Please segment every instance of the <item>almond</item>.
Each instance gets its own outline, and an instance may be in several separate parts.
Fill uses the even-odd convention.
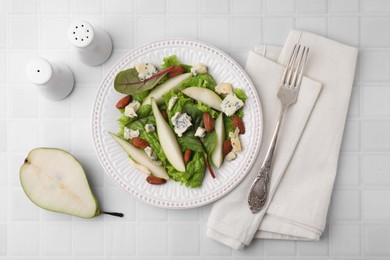
[[[184,73],[185,69],[183,66],[174,66],[174,68],[170,71],[167,73],[168,78],[172,78]]]
[[[148,145],[149,147],[149,143],[145,140],[141,138],[137,137],[133,137],[132,139],[132,143],[135,147],[143,149],[147,147]]]
[[[224,157],[231,152],[233,148],[230,140],[225,140],[223,144],[223,151],[222,149],[223,155]]]
[[[192,152],[189,148],[187,148],[184,153],[184,161],[185,165],[187,165],[191,158]]]
[[[168,116],[166,110],[162,110],[161,113],[166,122],[169,122]]]
[[[234,128],[238,128],[239,129],[239,133],[241,134],[245,134],[245,128],[244,124],[242,120],[239,116],[235,115],[233,117],[232,124]]]
[[[158,185],[165,184],[166,182],[166,180],[152,175],[149,175],[146,179],[146,181],[150,184],[154,185]]]
[[[126,96],[119,100],[116,105],[116,108],[121,109],[125,108],[131,101],[132,98],[131,95],[127,95],[129,96]]]
[[[214,130],[215,124],[213,119],[209,113],[208,112],[204,112],[203,115],[204,126],[207,132],[210,132]]]

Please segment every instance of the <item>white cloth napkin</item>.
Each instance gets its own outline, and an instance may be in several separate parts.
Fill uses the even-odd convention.
[[[255,164],[244,180],[229,194],[214,204],[208,222],[207,236],[236,249],[241,249],[255,238],[289,239],[300,240],[318,240],[325,227],[327,214],[337,168],[337,163],[353,81],[357,56],[357,49],[311,33],[299,31],[291,31],[283,48],[265,46],[259,47],[249,53],[246,70],[258,91],[262,105],[264,122],[262,145]],[[247,193],[260,167],[271,139],[279,113],[280,107],[276,94],[284,68],[296,42],[310,47],[305,73],[298,98],[297,103],[290,107],[283,123],[275,153],[268,202],[263,211],[256,215],[251,214],[247,204]]]

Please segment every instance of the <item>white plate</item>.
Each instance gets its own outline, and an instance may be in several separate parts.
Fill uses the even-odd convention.
[[[262,134],[262,113],[259,99],[252,83],[242,68],[230,57],[219,49],[197,41],[181,39],[170,39],[153,42],[133,50],[120,60],[109,72],[104,79],[98,91],[93,108],[92,121],[93,141],[99,160],[105,171],[117,185],[143,202],[159,207],[170,208],[191,208],[207,204],[220,198],[232,190],[247,174],[255,159],[260,146]],[[244,109],[244,122],[247,132],[241,137],[243,152],[239,153],[237,159],[231,162],[224,162],[220,169],[214,168],[217,179],[212,179],[208,171],[206,171],[202,187],[194,189],[186,187],[170,179],[165,185],[151,185],[146,182],[145,175],[132,167],[125,152],[108,133],[110,131],[116,133],[119,129],[117,121],[120,115],[114,104],[124,95],[115,91],[113,85],[116,74],[123,70],[133,66],[138,63],[151,63],[155,65],[160,65],[164,57],[170,56],[175,54],[182,63],[191,65],[202,63],[207,65],[210,73],[217,82],[231,82],[233,86],[242,88],[248,97]]]

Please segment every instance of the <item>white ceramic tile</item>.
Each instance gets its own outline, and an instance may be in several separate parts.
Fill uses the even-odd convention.
[[[141,17],[136,20],[135,25],[135,32],[136,38],[135,43],[135,47],[138,47],[143,44],[164,38],[166,30],[166,20],[161,18],[147,17]],[[141,32],[149,31],[151,27],[152,29],[153,27],[153,33],[143,33]]]
[[[102,67],[100,66],[90,66],[83,63],[78,57],[74,51],[72,53],[72,64],[71,68],[76,82],[74,87],[77,88],[79,83],[80,84],[92,84],[99,85],[102,79]]]
[[[390,137],[388,133],[390,132],[390,121],[386,120],[381,121],[377,120],[365,120],[363,123],[364,138],[363,139],[363,149],[366,151],[390,151]]]
[[[373,221],[385,221],[390,219],[390,206],[388,202],[390,198],[390,190],[364,190],[362,194],[363,217],[364,220]]]
[[[8,63],[7,69],[8,77],[7,75],[8,83],[15,83],[17,84],[22,83],[27,85],[25,86],[29,86],[33,84],[28,80],[28,79],[25,74],[25,68],[30,61],[34,58],[38,57],[39,55],[35,52],[30,51],[28,52],[8,52],[7,56],[7,60],[12,62]]]
[[[298,29],[308,31],[313,33],[322,35],[326,35],[327,27],[327,18],[325,17],[303,16],[305,17],[298,17],[296,21]]]
[[[390,248],[388,245],[390,229],[390,224],[369,224],[365,226],[364,249],[365,254],[368,256],[374,256],[388,258],[390,255]]]
[[[91,133],[90,124],[91,126],[90,121],[89,119],[77,119],[79,120],[74,120],[72,123],[72,137],[74,141],[73,143],[72,141],[72,147],[75,152],[81,152],[79,153],[88,152],[93,152],[92,131]]]
[[[69,1],[67,0],[40,0],[40,2],[41,12],[44,14],[65,14],[69,12]]]
[[[0,222],[4,221],[4,223],[7,219],[8,207],[7,208],[8,198],[8,193],[7,195],[8,189],[5,187],[0,187],[0,209],[1,207],[0,216]]]
[[[348,112],[348,117],[351,118],[356,118],[360,116],[360,110],[361,112],[360,105],[361,90],[359,86],[353,86],[352,92],[351,94]]]
[[[2,49],[6,47],[6,31],[7,33],[6,26],[6,19],[1,17],[0,18],[0,49]]]
[[[297,242],[298,252],[299,256],[306,256],[311,257],[307,259],[312,259],[312,257],[317,256],[325,256],[329,255],[329,233],[327,229],[326,229],[322,235],[319,241],[301,241]]]
[[[9,197],[10,205],[9,218],[14,221],[35,221],[39,219],[39,207],[38,207],[25,195],[24,191],[20,188],[12,188],[14,189],[9,189]]]
[[[37,0],[11,0],[13,1],[8,1],[8,9],[10,14],[22,15],[27,14],[35,14],[37,11]]]
[[[198,33],[198,19],[194,18],[180,17],[175,17],[169,20],[169,25],[167,33],[168,37],[177,38],[184,38],[193,39],[197,37]]]
[[[293,18],[285,17],[287,18],[277,18],[274,17],[270,18],[265,18],[265,29],[264,40],[266,44],[278,45],[279,46],[283,45],[283,44],[287,38],[288,34],[291,29],[295,27],[295,22]]]
[[[135,0],[136,2],[136,12],[140,14],[163,14],[165,11],[165,0]]]
[[[4,224],[0,224],[0,256],[4,256],[7,255],[7,226]]]
[[[169,13],[182,15],[189,14],[194,14],[198,12],[199,6],[199,2],[201,1],[183,0],[169,0],[171,1],[167,1],[167,12]]]
[[[201,238],[200,238],[202,245],[201,244],[202,248],[203,255],[213,257],[231,256],[233,251],[231,248],[224,245],[214,240],[207,237],[205,232],[201,232]],[[206,230],[206,226],[202,226],[202,230]]]
[[[38,37],[37,20],[36,18],[16,17],[14,18],[9,18],[8,23],[8,47],[16,49],[35,49],[38,45]]]
[[[360,147],[360,135],[361,131],[360,130],[361,126],[360,125],[360,121],[356,120],[347,120],[346,123],[344,131],[341,150],[343,151],[354,152],[359,151]]]
[[[105,0],[104,3],[104,13],[109,14],[115,15],[118,14],[132,14],[133,12],[133,0],[129,1],[130,0]]]
[[[15,187],[20,188],[20,182],[19,175],[20,167],[23,165],[24,161],[28,154],[28,152],[25,153],[8,155],[8,159],[7,163],[8,173],[7,177],[8,179],[8,183],[9,187]]]
[[[326,13],[327,9],[327,0],[297,0],[297,11],[301,13],[305,13],[316,14]]]
[[[212,14],[214,15],[225,14],[229,13],[230,9],[230,0],[202,0],[201,3],[201,13],[204,14]]]
[[[40,210],[40,220],[43,222],[52,222],[50,223],[57,222],[61,222],[61,223],[65,222],[69,222],[72,220],[72,216],[66,214],[45,210],[41,209],[43,210]]]
[[[362,0],[363,11],[367,13],[385,13],[390,11],[390,5],[389,1],[385,0]]]
[[[376,50],[368,51],[362,51],[361,58],[362,69],[363,77],[364,82],[385,82],[390,81],[390,75],[388,72],[390,69],[390,53],[385,51]]]
[[[133,23],[133,19],[125,17],[119,18],[113,17],[109,17],[111,18],[106,18],[104,22],[106,31],[108,32],[112,40],[114,48],[117,49],[124,49],[129,50],[131,49],[133,45],[134,35],[133,29],[134,25]]]
[[[39,224],[37,223],[11,222],[8,226],[8,254],[11,256],[28,256],[30,257],[39,255],[39,237],[40,239]]]
[[[295,0],[265,0],[265,7],[267,12],[272,13],[294,13],[296,9],[296,4]]]
[[[70,47],[70,44],[66,33],[68,29],[70,22],[67,18],[44,18],[41,20],[42,36],[42,41],[44,49],[66,49]]]
[[[360,0],[345,0],[341,1],[337,0],[330,0],[330,11],[337,13],[354,13],[359,11],[360,9]]]
[[[134,221],[136,218],[136,211],[135,202],[134,198],[127,193],[123,190],[116,186],[115,187],[105,188],[104,191],[104,198],[101,202],[101,206],[102,210],[110,212],[119,212],[124,214],[123,219],[110,216],[105,216],[105,221],[113,221],[117,222],[126,221]]]
[[[8,151],[15,152],[20,152],[26,154],[32,149],[38,146],[39,134],[39,125],[36,120],[26,119],[21,120],[11,121],[8,125],[8,144],[9,146]]]
[[[42,100],[42,115],[46,118],[57,118],[55,119],[62,118],[66,118],[70,116],[71,114],[71,102],[72,94],[71,92],[70,96],[62,100],[58,101],[54,101],[44,98]]]
[[[390,175],[388,174],[390,171],[390,154],[386,154],[369,154],[363,155],[362,163],[362,167],[363,183],[367,186],[390,186]]]
[[[5,186],[7,186],[7,168],[7,157],[5,153],[0,153],[0,164],[3,170],[1,174],[0,175],[0,187]]]
[[[71,223],[42,223],[40,227],[41,241],[40,240],[41,246],[41,254],[47,256],[62,256],[71,255],[72,251],[72,241],[71,243],[72,235],[72,227]]]
[[[249,259],[252,257],[255,259],[262,259],[261,256],[264,256],[265,252],[265,241],[261,239],[254,239],[249,246],[246,247],[245,250],[241,250],[239,251],[235,250],[231,250],[228,246],[224,246],[224,251],[231,252],[228,254],[233,254],[235,257],[235,259],[241,258],[245,259]],[[221,246],[218,247],[221,248]]]
[[[0,119],[2,119],[6,117],[7,113],[7,97],[6,88],[0,86]]]
[[[104,174],[105,174],[101,166],[101,165],[96,163],[98,159],[96,154],[94,153],[75,153],[74,155],[80,163],[85,171],[86,175],[91,187],[98,188],[102,188],[104,184]]]
[[[37,87],[31,84],[32,85],[25,85],[21,86],[17,85],[9,85],[10,97],[10,102],[8,102],[10,114],[12,117],[19,118],[34,118],[38,116],[39,112],[38,94]]]
[[[7,57],[5,53],[0,53],[0,83],[5,83],[7,79],[6,77],[7,67],[6,63],[7,61],[6,57]],[[5,87],[0,87],[1,88],[5,89]]]
[[[168,253],[168,230],[167,226],[159,222],[157,223],[144,223],[142,222],[137,225],[136,231],[137,243],[136,245],[137,255],[142,256],[166,256]]]
[[[243,69],[245,66],[248,55],[248,51],[244,50],[239,50],[235,51],[232,51],[227,54],[230,55]],[[254,47],[253,45],[252,48]]]
[[[390,117],[390,103],[388,102],[390,99],[390,88],[384,86],[382,87],[366,87],[362,90],[364,91],[363,96],[363,115],[369,117]]]
[[[182,222],[183,221],[197,221],[199,218],[199,209],[197,208],[193,208],[195,209],[187,209],[171,211],[168,211],[169,220],[172,221]]]
[[[351,224],[334,224],[330,226],[330,235],[331,255],[335,256],[356,256],[360,255],[361,251],[361,231],[359,225]]]
[[[244,5],[242,1],[243,0],[231,0],[232,2],[232,13],[243,14],[260,14],[263,8],[263,5],[261,0],[246,0]]]
[[[1,14],[5,13],[6,9],[6,0],[0,0],[0,13],[3,13]]]
[[[41,139],[40,146],[47,147],[54,147],[62,149],[70,152],[71,147],[71,143],[68,141],[71,137],[71,126],[69,121],[60,120],[56,119],[52,119],[50,120],[46,120],[42,121],[41,126],[42,135]]]
[[[295,256],[296,254],[296,241],[278,240],[267,240],[266,243],[266,255],[269,256]]]
[[[352,45],[356,47],[360,45],[360,24],[359,17],[345,17],[339,16],[341,17],[335,16],[337,17],[330,17],[328,21],[329,25],[328,32],[328,36],[333,39],[344,42],[344,43]]]
[[[104,241],[105,255],[110,256],[131,256],[136,254],[136,245],[137,241],[136,236],[136,229],[135,224],[131,223],[107,223],[105,226],[105,232]]]
[[[166,221],[168,218],[168,211],[165,209],[154,207],[144,203],[138,202],[136,203],[137,207],[137,220],[142,221]]]
[[[73,253],[78,256],[86,256],[90,257],[103,255],[104,249],[104,233],[103,224],[100,222],[91,222],[84,221],[80,222],[74,222],[72,228],[72,243]]]
[[[206,18],[201,20],[201,28],[200,26],[201,34],[201,40],[205,41],[220,48],[225,49],[229,48],[229,43],[231,31],[231,21],[226,18]]]
[[[331,220],[340,221],[356,221],[360,220],[361,205],[360,204],[360,190],[344,190],[338,189],[334,191],[332,197]]]
[[[199,239],[200,235],[200,228],[198,223],[194,222],[188,222],[186,223],[178,223],[170,224],[168,236],[169,250],[172,255],[179,256],[194,256],[200,255],[200,243]]]
[[[99,86],[93,85],[83,85],[79,84],[73,91],[72,96],[72,113],[74,118],[89,118],[91,115],[93,106],[97,91]]]
[[[362,45],[365,47],[387,47],[390,43],[390,17],[363,17],[362,20]]]
[[[2,153],[7,151],[7,124],[5,120],[0,120],[0,152]]]
[[[233,35],[233,48],[241,48],[246,50],[255,48],[253,46],[259,45],[262,41],[262,20],[259,18],[237,18],[233,20],[233,25],[232,29]]]
[[[87,0],[80,1],[74,0],[73,0],[71,4],[72,4],[72,11],[76,14],[85,15],[100,14],[101,12],[101,1]]]
[[[341,154],[339,157],[337,174],[336,179],[335,185],[338,186],[358,186],[360,183],[360,159],[359,155],[349,154]]]

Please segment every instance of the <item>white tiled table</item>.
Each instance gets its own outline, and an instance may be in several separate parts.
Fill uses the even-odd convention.
[[[305,259],[309,260],[342,259],[390,259],[390,40],[390,0],[162,0],[0,0],[0,259],[240,259]],[[177,211],[154,208],[138,202],[114,185],[101,168],[94,153],[91,137],[90,117],[93,100],[101,79],[115,61],[133,48],[152,40],[170,37],[182,37],[202,40],[223,49],[243,65],[249,50],[256,44],[271,44],[282,45],[290,28],[305,29],[359,47],[360,55],[340,160],[339,170],[325,234],[319,242],[305,242],[258,240],[243,251],[237,252],[206,238],[204,231],[211,206]],[[90,181],[103,207],[123,211],[126,218],[101,217],[85,220],[40,210],[27,199],[20,186],[18,175],[19,168],[29,150],[39,146],[59,147],[70,151],[78,157],[87,170]],[[71,96],[60,102],[50,102],[41,97],[25,78],[24,69],[27,62],[35,56],[43,56],[51,60],[66,62],[74,72],[77,83]],[[74,55],[66,38],[67,27],[73,18],[82,18],[105,28],[111,35],[115,46],[113,55],[103,66],[89,67],[80,62]]]

